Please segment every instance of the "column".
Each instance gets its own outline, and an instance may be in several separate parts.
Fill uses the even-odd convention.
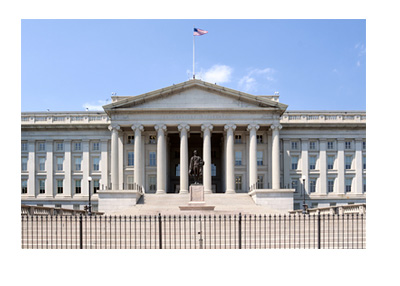
[[[236,129],[236,125],[232,124],[228,124],[224,126],[224,128],[227,132],[226,149],[226,193],[231,193],[229,194],[235,193],[235,184],[234,165],[235,167],[234,160],[234,130]]]
[[[253,189],[257,188],[256,187],[258,177],[257,174],[258,174],[257,169],[257,131],[260,127],[259,125],[255,124],[249,124],[246,130],[250,132],[249,141],[249,187]]]
[[[46,141],[46,165],[45,167],[47,176],[46,179],[46,196],[50,197],[54,197],[54,188],[53,171],[54,173],[53,166],[53,141]]]
[[[123,132],[119,132],[118,135],[118,185],[116,189],[120,190],[127,189],[127,187],[128,186],[124,185],[124,166],[125,162],[124,157],[124,143],[123,137],[124,139]]]
[[[287,139],[283,139],[283,157],[284,155],[283,162],[284,183],[285,188],[292,188],[291,181],[290,173],[291,167],[291,158],[290,153],[291,147],[291,143],[290,139],[286,138]]]
[[[120,130],[120,126],[116,125],[111,125],[110,124],[109,129],[111,132],[111,189],[116,190],[118,189],[118,131]]]
[[[306,191],[306,193],[309,193],[309,168],[308,152],[309,142],[308,138],[301,138],[301,168],[302,176],[304,176],[306,177],[305,181],[305,185],[303,187]]]
[[[279,146],[279,130],[283,127],[280,125],[271,125],[272,133],[272,189],[280,189],[280,166],[279,162],[280,160],[280,156],[279,151],[280,153]]]
[[[135,183],[140,186],[143,187],[142,174],[143,168],[140,166],[142,166],[142,162],[143,152],[141,146],[142,148],[142,132],[144,129],[143,125],[138,124],[136,125],[132,125],[131,128],[134,132],[134,183]]]
[[[327,186],[327,162],[326,155],[327,143],[326,139],[320,139],[319,143],[320,151],[320,180],[319,193],[325,195],[329,194],[328,193]]]
[[[338,182],[337,180],[338,187],[335,189],[337,189],[339,194],[344,194],[345,192],[345,171],[344,152],[344,139],[342,138],[337,140],[338,156]]]
[[[157,132],[157,189],[156,193],[158,194],[162,194],[166,193],[166,152],[165,154],[166,149],[165,132],[167,129],[166,125],[160,124],[154,127]]]
[[[28,175],[29,173],[28,182],[28,196],[31,197],[35,197],[36,195],[36,170],[35,153],[35,141],[28,141],[28,153],[29,151],[28,160]]]
[[[211,165],[211,133],[213,129],[213,125],[209,124],[204,124],[200,127],[203,132],[203,159],[204,163],[203,170],[203,180],[204,192],[207,193],[212,193],[212,186]]]
[[[72,185],[71,174],[72,170],[71,165],[71,140],[64,140],[64,152],[65,150],[64,157],[64,175],[65,173],[64,180],[64,195],[67,197],[71,197],[73,192],[72,191]]]
[[[355,142],[355,172],[356,170],[355,178],[356,182],[355,187],[355,193],[358,194],[362,194],[363,190],[363,164],[362,159],[363,161],[362,146],[362,139],[356,139]]]
[[[86,139],[82,140],[82,177],[81,186],[82,190],[81,195],[88,196],[89,194],[89,186],[88,179],[90,175],[90,170],[92,169],[90,157],[90,148],[89,139]],[[90,186],[93,187],[93,185]]]
[[[187,194],[188,192],[189,176],[188,174],[189,170],[188,165],[189,161],[188,148],[188,133],[190,129],[190,126],[186,124],[181,124],[177,126],[180,133],[180,189],[179,193],[182,194]]]
[[[105,139],[101,140],[101,181],[102,189],[108,189],[109,187],[108,178],[109,180],[108,175],[109,171],[108,170],[108,139]]]

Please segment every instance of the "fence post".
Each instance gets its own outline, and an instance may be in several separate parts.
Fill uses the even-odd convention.
[[[239,245],[239,249],[241,249],[242,245],[241,246],[242,242],[241,239],[242,241],[241,233],[243,232],[241,231],[242,217],[241,213],[239,213],[238,229],[238,237]]]
[[[320,212],[317,213],[318,217],[317,216],[318,220],[317,218],[318,233],[318,249],[321,249],[321,225],[320,216]]]
[[[160,212],[158,216],[159,224],[159,249],[162,249],[162,220]]]
[[[82,214],[80,214],[79,224],[80,234],[79,232],[80,244],[80,249],[83,249],[83,229]]]

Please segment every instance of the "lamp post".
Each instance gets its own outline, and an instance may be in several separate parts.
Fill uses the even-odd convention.
[[[88,214],[90,217],[92,213],[91,212],[91,207],[92,209],[91,202],[91,183],[92,179],[89,175],[88,179],[89,191],[89,197],[88,210]]]
[[[302,179],[303,185],[302,183],[303,189],[303,212],[301,213],[306,214],[307,212],[307,206],[305,202],[305,184],[306,176],[304,175],[303,174]]]

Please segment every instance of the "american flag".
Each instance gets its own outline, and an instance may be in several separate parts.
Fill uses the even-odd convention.
[[[200,36],[208,33],[208,31],[203,30],[196,28],[194,28],[194,32],[193,35],[196,36]]]

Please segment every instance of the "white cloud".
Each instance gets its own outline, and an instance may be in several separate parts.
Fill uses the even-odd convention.
[[[83,104],[83,108],[86,109],[88,109],[90,111],[103,111],[103,107],[102,106],[107,104],[111,102],[109,102],[105,100],[98,100],[97,103],[87,103]]]
[[[246,92],[251,92],[256,90],[256,80],[248,75],[247,75],[243,77],[239,80],[239,85],[240,89],[241,89]]]
[[[231,77],[233,70],[234,69],[226,65],[218,65],[218,64],[213,66],[209,69],[204,71],[205,70],[201,70],[196,76],[196,78],[199,78],[207,82],[214,83],[219,83],[217,84],[229,82],[231,81]]]
[[[274,76],[273,76],[276,71],[272,68],[267,68],[261,69],[255,68],[257,69],[252,69],[244,76],[238,81],[239,88],[245,92],[255,92],[258,90],[258,86],[267,84],[267,85],[271,82],[275,82],[276,80]]]

